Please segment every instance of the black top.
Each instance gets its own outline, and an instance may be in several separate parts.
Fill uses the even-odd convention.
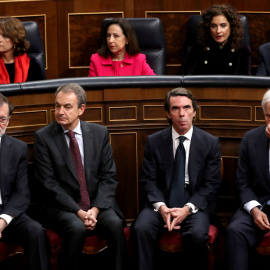
[[[32,81],[41,80],[45,79],[44,74],[39,64],[35,58],[30,57],[30,64],[28,72],[28,76],[26,81]],[[15,69],[15,63],[7,63],[9,64],[5,64],[5,66],[9,75],[10,81],[10,83],[14,83]]]
[[[251,51],[250,47],[246,45],[242,45],[238,50],[232,49],[229,43],[227,43],[221,48],[217,42],[213,42],[208,46],[203,46],[198,43],[196,43],[193,45],[187,58],[181,66],[179,74],[184,75],[251,75]]]

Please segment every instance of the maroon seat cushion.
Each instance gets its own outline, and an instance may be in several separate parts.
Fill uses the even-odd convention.
[[[180,231],[174,230],[170,232],[166,231],[162,236],[159,241],[159,246],[162,245],[172,245],[182,247],[183,243],[182,241],[182,237],[181,233],[178,232]],[[216,239],[218,235],[218,229],[214,225],[210,224],[209,231],[208,235],[209,237],[208,243],[213,243]]]
[[[63,241],[62,237],[55,232],[50,229],[47,229],[46,232],[49,242],[52,246],[61,246]],[[96,235],[90,235],[92,236],[87,236],[85,240],[85,246],[101,246],[106,245],[106,240]],[[130,229],[127,227],[125,227],[124,231],[127,241],[130,237]]]
[[[0,261],[1,261],[16,254],[23,253],[23,249],[22,246],[15,245],[11,244],[6,244],[0,241]]]
[[[257,247],[270,247],[270,231],[266,233],[263,237],[259,244],[258,243]]]

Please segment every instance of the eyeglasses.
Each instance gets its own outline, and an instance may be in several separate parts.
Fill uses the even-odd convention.
[[[9,118],[4,117],[0,117],[0,123],[2,124],[6,124],[9,119]]]

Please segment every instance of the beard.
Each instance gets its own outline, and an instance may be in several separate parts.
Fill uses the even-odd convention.
[[[0,126],[0,137],[2,137],[5,133],[7,126],[4,127],[6,128],[1,128]]]

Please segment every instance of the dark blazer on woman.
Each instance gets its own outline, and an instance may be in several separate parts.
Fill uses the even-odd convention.
[[[203,46],[198,43],[196,43],[193,45],[187,58],[182,65],[180,69],[180,74],[183,75],[251,75],[251,51],[250,47],[246,45],[242,45],[238,50],[232,49],[229,43],[226,43],[221,49],[218,43],[213,42],[208,46]]]

